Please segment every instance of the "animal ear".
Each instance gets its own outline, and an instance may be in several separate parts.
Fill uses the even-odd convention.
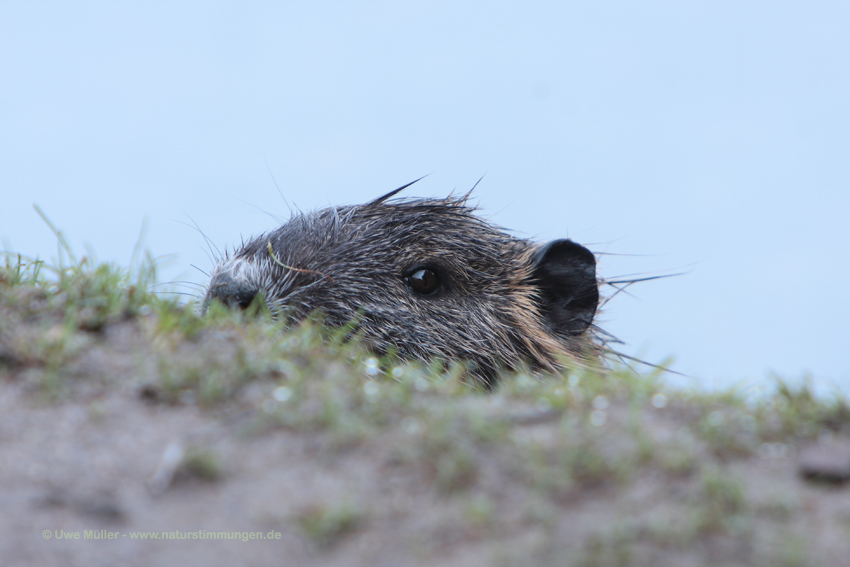
[[[584,332],[592,323],[598,306],[599,294],[596,276],[596,260],[594,255],[586,248],[568,239],[561,239],[544,244],[534,257],[534,277],[539,286],[544,318],[554,331],[571,335],[578,335]]]

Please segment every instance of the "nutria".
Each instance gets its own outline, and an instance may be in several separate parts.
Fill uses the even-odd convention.
[[[328,325],[339,327],[354,323],[367,344],[378,353],[394,352],[404,359],[466,361],[474,378],[492,386],[500,368],[515,369],[524,363],[533,369],[556,370],[568,359],[585,362],[596,359],[602,346],[593,323],[600,299],[594,253],[567,238],[542,244],[516,237],[474,215],[475,208],[467,204],[469,195],[439,199],[391,199],[409,184],[363,205],[332,207],[309,213],[297,213],[278,229],[252,239],[220,260],[211,273],[202,309],[213,300],[245,308],[260,294],[273,314],[296,322],[319,310]]]

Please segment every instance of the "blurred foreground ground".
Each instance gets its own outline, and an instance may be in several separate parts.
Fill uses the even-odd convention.
[[[190,565],[483,565],[635,565],[656,566],[747,565],[828,566],[845,564],[850,549],[850,412],[843,400],[815,400],[807,389],[784,388],[758,399],[732,394],[667,389],[658,378],[619,370],[603,375],[577,370],[558,376],[506,375],[497,390],[486,394],[466,384],[457,368],[424,368],[372,357],[355,344],[342,343],[313,323],[285,333],[265,321],[217,311],[201,321],[191,310],[147,296],[132,285],[113,285],[109,271],[68,273],[54,286],[17,277],[7,269],[0,281],[0,552],[4,566]],[[166,539],[136,539],[141,531]]]

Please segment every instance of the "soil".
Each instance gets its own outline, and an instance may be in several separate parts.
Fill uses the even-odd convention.
[[[324,566],[487,565],[850,565],[850,489],[843,472],[850,464],[846,416],[829,403],[790,429],[789,407],[800,399],[752,407],[731,396],[669,390],[650,379],[625,388],[625,379],[605,378],[597,385],[566,378],[513,377],[491,394],[461,386],[426,369],[404,369],[412,378],[394,380],[389,368],[376,369],[373,358],[318,346],[304,330],[298,339],[254,334],[232,321],[193,332],[168,330],[163,311],[145,309],[91,325],[68,324],[68,306],[41,291],[19,286],[3,290],[0,326],[0,555],[4,566],[193,565],[320,565]],[[206,389],[218,368],[234,376],[246,364],[251,374],[211,395]],[[195,377],[174,387],[173,380],[190,375]],[[145,531],[161,539],[137,539]]]

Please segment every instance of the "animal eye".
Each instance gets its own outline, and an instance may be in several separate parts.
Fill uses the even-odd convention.
[[[426,268],[419,268],[405,278],[405,281],[412,290],[423,295],[430,295],[436,291],[439,281],[437,275],[433,270]]]

